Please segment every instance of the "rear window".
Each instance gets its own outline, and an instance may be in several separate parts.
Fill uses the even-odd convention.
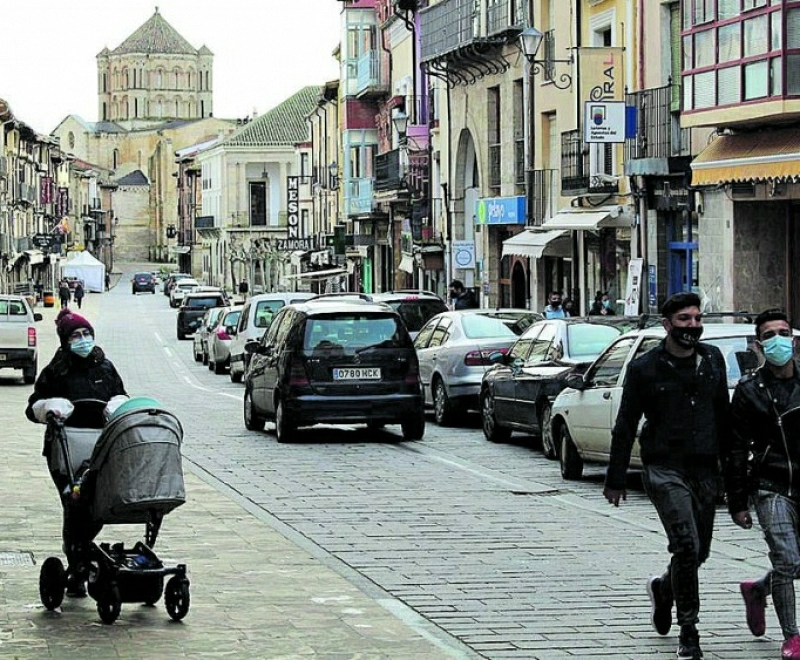
[[[186,307],[196,309],[206,309],[212,307],[222,306],[224,302],[220,297],[198,297],[196,298],[187,298],[185,305]]]
[[[577,359],[584,360],[596,357],[621,333],[621,329],[617,327],[597,324],[568,324],[567,329],[567,339],[570,357]]]
[[[0,300],[0,315],[18,317],[27,317],[27,310],[24,303],[22,301],[14,300]]]
[[[410,339],[402,327],[399,319],[394,316],[369,315],[364,314],[310,317],[306,323],[304,338],[304,349],[308,351],[334,349],[355,350],[379,345],[383,347],[411,347]]]
[[[428,320],[437,314],[447,310],[447,306],[441,300],[425,299],[410,299],[404,300],[389,300],[384,302],[400,315],[407,328],[411,332],[418,332]]]
[[[257,302],[254,318],[254,325],[258,328],[268,328],[274,315],[280,308],[284,306],[284,302],[279,300],[266,300]]]
[[[484,316],[479,314],[472,314],[463,316],[462,323],[462,327],[465,334],[469,339],[494,338],[498,338],[507,337],[515,340],[517,335],[502,321],[496,318]]]

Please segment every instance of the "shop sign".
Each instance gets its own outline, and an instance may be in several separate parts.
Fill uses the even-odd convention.
[[[475,224],[482,225],[524,225],[526,221],[526,196],[515,196],[513,197],[498,197],[482,198],[477,201],[476,207]]]

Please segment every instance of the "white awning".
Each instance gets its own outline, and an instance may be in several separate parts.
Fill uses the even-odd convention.
[[[310,251],[298,250],[291,252],[289,261],[294,265],[300,265],[300,263],[306,256],[310,254]]]
[[[285,279],[322,279],[334,277],[348,273],[345,268],[335,268],[316,271],[308,271],[292,275],[287,275]]]
[[[534,258],[541,258],[548,244],[566,234],[566,230],[542,231],[531,230],[529,229],[503,241],[503,249],[502,256],[513,255]]]
[[[414,258],[410,255],[403,255],[399,265],[399,269],[409,274],[413,274],[414,270]]]
[[[551,218],[545,221],[542,226],[542,230],[595,230],[606,227],[629,227],[631,218],[623,213],[622,207],[618,205],[585,209],[581,208],[573,208],[563,209]]]
[[[29,262],[29,264],[33,265],[40,264],[44,262],[44,254],[39,250],[25,250],[24,252]]]

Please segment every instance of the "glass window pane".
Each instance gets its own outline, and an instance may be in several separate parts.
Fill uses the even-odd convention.
[[[740,11],[739,0],[718,0],[718,19],[721,20],[737,17]]]
[[[693,47],[692,49],[693,40],[692,36],[687,36],[683,38],[683,69],[688,70],[694,68],[693,59]]]
[[[741,23],[735,23],[726,26],[720,27],[718,36],[719,42],[719,63],[729,62],[741,58]]]
[[[800,48],[800,9],[787,10],[786,23],[786,31],[787,37],[786,42],[786,48],[791,49]]]
[[[770,96],[783,96],[782,83],[782,59],[778,57],[771,60],[771,65]]]
[[[771,20],[770,49],[774,51],[782,48],[782,11],[777,11],[770,14]]]
[[[744,68],[745,90],[744,99],[747,100],[764,97],[768,95],[768,60],[747,64]]]
[[[695,34],[695,67],[700,67],[711,66],[715,64],[715,31],[712,29],[701,32]]]
[[[683,76],[683,110],[690,110],[694,108],[693,103],[693,76]]]
[[[716,106],[716,97],[715,93],[716,89],[716,71],[709,71],[695,76],[694,87],[694,93],[695,97],[694,104],[694,108],[707,108]]]
[[[786,95],[800,95],[800,55],[793,54],[786,56]]]
[[[768,47],[767,34],[767,15],[762,15],[744,22],[744,48],[746,57],[763,54],[767,52]]]
[[[728,105],[740,102],[740,68],[737,66],[719,69],[717,81],[718,87],[717,93],[718,95],[718,105]]]

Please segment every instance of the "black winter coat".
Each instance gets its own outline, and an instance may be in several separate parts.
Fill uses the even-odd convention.
[[[748,496],[753,490],[761,489],[796,497],[800,497],[800,433],[788,425],[784,425],[785,439],[778,421],[778,415],[800,407],[800,364],[796,363],[793,378],[798,385],[783,404],[775,400],[776,379],[767,367],[762,367],[752,374],[742,378],[737,386],[732,400],[731,411],[733,431],[730,451],[726,463],[726,482],[729,512],[734,514],[748,509]]]
[[[683,380],[663,342],[637,359],[630,365],[625,381],[618,415],[613,430],[606,487],[617,490],[625,490],[627,470],[640,419],[644,414],[645,420],[639,439],[643,465],[655,464],[678,469],[698,475],[716,473],[720,455],[726,452],[730,434],[730,410],[725,361],[718,348],[700,342],[696,350],[697,368],[691,381]]]

